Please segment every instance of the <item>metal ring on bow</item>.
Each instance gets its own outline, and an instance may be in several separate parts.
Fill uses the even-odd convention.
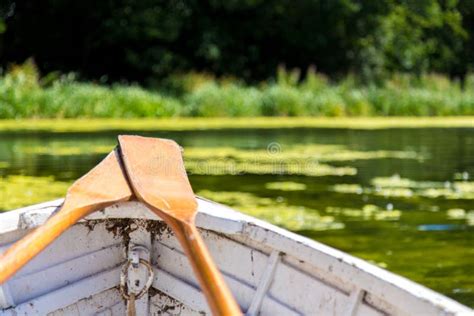
[[[130,296],[128,292],[127,280],[128,274],[128,269],[132,263],[131,260],[127,260],[127,262],[123,265],[120,277],[120,291],[122,295],[126,300],[130,300]],[[135,299],[139,299],[148,291],[151,286],[153,282],[154,276],[154,272],[152,267],[149,262],[141,258],[140,258],[138,263],[143,265],[147,268],[148,272],[148,279],[145,285],[139,293],[135,294]]]

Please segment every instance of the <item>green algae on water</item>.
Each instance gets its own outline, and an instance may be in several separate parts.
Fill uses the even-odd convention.
[[[205,175],[268,174],[319,176],[352,176],[357,174],[357,168],[350,166],[334,166],[329,162],[340,162],[373,159],[391,158],[398,159],[422,159],[423,157],[413,152],[397,151],[354,151],[340,145],[308,144],[306,145],[296,145],[284,147],[277,146],[275,151],[271,148],[263,149],[243,149],[227,147],[189,147],[185,149],[184,156],[187,170],[192,174]]]
[[[37,146],[24,145],[16,149],[24,154],[37,155],[64,156],[86,155],[93,154],[106,154],[114,149],[114,145],[100,145],[96,144],[84,143],[57,141],[47,143],[47,145]]]
[[[409,179],[403,178],[402,178],[397,174],[390,177],[379,177],[373,178],[371,182],[373,186],[377,187],[386,188],[406,188],[415,187],[417,183],[414,181]]]
[[[56,181],[53,177],[38,177],[18,175],[13,175],[0,178],[0,211],[5,211],[14,209],[62,197],[64,196],[70,184],[69,182]]]
[[[317,210],[312,209],[301,206],[289,205],[282,199],[277,200],[256,196],[250,193],[236,192],[218,192],[203,190],[197,194],[218,202],[225,204],[235,208],[247,214],[293,231],[308,230],[313,230],[318,231],[340,229],[344,229],[344,224],[335,221],[334,217],[330,216],[321,216]]]
[[[470,226],[474,226],[474,210],[467,211],[463,209],[451,209],[447,210],[447,215],[448,219],[453,220],[465,220],[467,225]]]
[[[339,193],[354,194],[359,194],[374,195],[386,197],[403,197],[408,198],[413,196],[414,194],[412,190],[408,188],[398,187],[390,187],[392,186],[384,187],[378,186],[374,188],[365,188],[358,184],[336,184],[331,187],[331,190]]]
[[[331,190],[339,193],[356,194],[370,193],[370,190],[364,188],[359,184],[347,184],[343,183],[341,184],[337,184],[330,187]]]
[[[187,147],[184,154],[187,171],[191,174],[200,175],[222,175],[255,174],[303,175],[316,177],[325,176],[352,176],[357,174],[357,169],[351,166],[331,165],[331,161],[338,162],[371,159],[391,158],[404,159],[420,159],[420,156],[412,152],[394,151],[356,151],[350,150],[340,145],[311,144],[307,145],[297,145],[284,147],[275,152],[268,149],[242,149],[227,147]],[[26,143],[18,145],[17,151],[29,155],[70,156],[97,154],[105,154],[114,148],[114,144],[91,143],[85,142],[78,144],[71,141],[52,141],[45,146],[31,145]]]
[[[379,221],[380,220],[398,220],[402,213],[400,210],[396,210],[390,209],[390,210],[379,208],[377,205],[368,204],[364,205],[362,209],[349,208],[333,207],[327,207],[326,212],[331,214],[338,215],[342,215],[348,217],[358,218],[362,220],[370,220],[370,219]]]
[[[189,174],[200,175],[231,175],[246,174],[301,175],[311,176],[315,177],[322,176],[340,176],[353,175],[357,174],[357,169],[352,167],[345,166],[339,167],[313,162],[307,162],[303,163],[296,161],[287,161],[274,159],[274,162],[269,161],[265,162],[259,162],[258,159],[254,161],[238,161],[231,159],[216,160],[212,159],[202,161],[198,161],[188,157],[185,161],[186,170]]]
[[[243,149],[228,147],[187,147],[184,152],[184,156],[189,158],[198,160],[215,159],[233,159],[239,161],[250,161],[255,160],[259,162],[273,162],[276,160],[280,160],[300,162],[313,162],[350,161],[387,158],[400,159],[424,159],[426,157],[418,153],[410,151],[359,151],[347,149],[347,147],[340,145],[314,144],[306,144],[304,145],[280,146],[276,147],[277,151],[272,151],[272,148],[260,149]]]
[[[267,183],[265,184],[265,188],[270,190],[289,191],[301,191],[306,189],[306,185],[304,183],[300,183],[287,181],[283,181],[281,182],[273,182]]]
[[[447,199],[474,199],[474,182],[462,181],[455,181],[448,185],[443,188],[429,188],[424,190],[419,194],[426,197],[433,198],[443,197]]]
[[[385,197],[407,198],[416,197],[421,197],[435,199],[435,198],[456,199],[465,199],[469,200],[474,199],[474,181],[468,181],[439,182],[431,181],[417,181],[401,177],[397,174],[390,177],[376,177],[371,180],[372,187],[363,187],[358,184],[337,184],[332,186],[331,190],[336,192],[350,194],[363,194],[380,196]]]

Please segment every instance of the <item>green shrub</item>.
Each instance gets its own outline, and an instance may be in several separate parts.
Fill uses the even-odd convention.
[[[184,113],[190,116],[215,117],[220,117],[227,116],[231,117],[248,116],[257,116],[261,115],[260,109],[261,107],[261,94],[258,89],[250,87],[242,87],[234,84],[220,85],[216,83],[208,83],[185,96],[183,100],[185,109]]]
[[[264,97],[262,110],[262,114],[268,116],[302,116],[307,115],[307,111],[305,105],[301,96],[301,91],[295,87],[287,86],[276,85],[268,88],[263,91]]]

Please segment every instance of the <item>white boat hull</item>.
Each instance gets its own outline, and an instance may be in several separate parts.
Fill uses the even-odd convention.
[[[200,199],[197,224],[212,255],[243,311],[250,315],[463,315],[473,314],[472,310],[431,290],[347,254],[206,200]],[[173,234],[159,218],[136,201],[116,205],[91,215],[70,229],[7,282],[0,287],[0,315],[125,315],[127,301],[123,299],[119,288],[121,269],[134,245],[141,245],[150,252],[140,251],[140,257],[151,262],[154,272],[153,284],[148,293],[136,301],[137,315],[196,315],[209,314],[209,309],[188,262]],[[59,200],[5,213],[0,215],[0,252],[5,251],[11,243],[25,235],[29,230],[43,223],[63,201]],[[145,269],[130,269],[129,278],[141,281],[131,287],[141,288],[147,277]]]

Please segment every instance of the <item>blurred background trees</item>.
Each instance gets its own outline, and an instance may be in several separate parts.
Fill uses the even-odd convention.
[[[339,78],[351,73],[365,81],[376,82],[396,72],[420,74],[435,72],[461,78],[474,67],[473,23],[474,0],[298,0],[232,0],[226,1],[168,0],[110,0],[104,1],[38,0],[0,0],[0,62],[4,69],[11,63],[19,63],[32,56],[43,74],[55,71],[78,73],[81,78],[99,80],[103,82],[132,81],[151,85],[174,73],[193,71],[213,73],[218,76],[235,76],[251,82],[263,80],[273,76],[279,64],[284,64],[288,68],[306,69],[311,66],[332,78]]]

